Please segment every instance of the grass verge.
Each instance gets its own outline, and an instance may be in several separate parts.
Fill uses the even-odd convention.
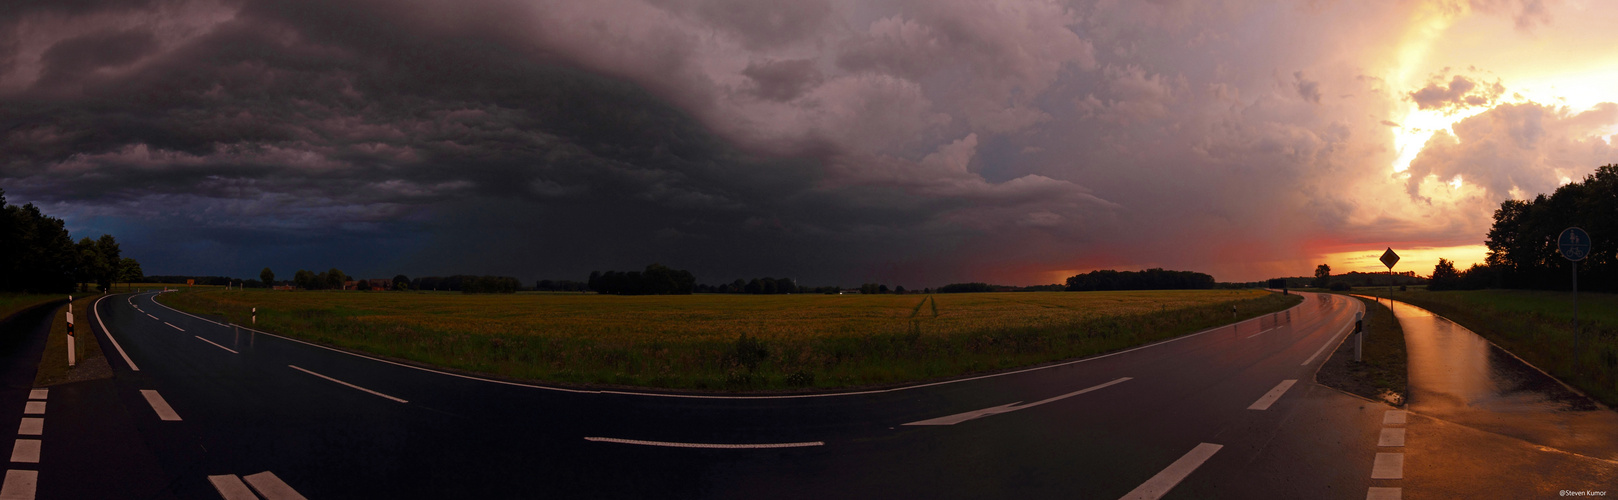
[[[0,293],[0,319],[8,318],[13,315],[29,308],[55,300],[65,299],[66,295],[56,294],[31,294],[9,293]]]
[[[1369,331],[1362,348],[1361,362],[1354,361],[1355,340],[1350,334],[1324,363],[1315,376],[1318,383],[1370,399],[1383,401],[1402,408],[1408,399],[1408,356],[1406,351],[1404,334],[1398,321],[1387,307],[1374,301],[1356,298],[1365,304]]]
[[[51,329],[44,352],[37,371],[34,386],[40,387],[80,381],[108,378],[114,375],[108,362],[102,354],[99,343],[93,333],[90,320],[93,303],[103,295],[97,294],[74,299],[73,308],[75,318],[74,335],[77,364],[71,368],[67,364],[67,348],[68,340],[66,320],[66,306],[61,307],[55,312]]]
[[[379,292],[295,292],[206,290],[164,294],[158,300],[187,312],[220,316],[239,324],[250,324],[248,310],[258,307],[257,327],[307,340],[455,370],[552,383],[724,391],[805,391],[896,384],[1002,370],[1098,354],[1182,335],[1233,321],[1231,306],[1236,306],[1245,319],[1294,306],[1302,298],[1255,291],[1073,292],[847,296],[802,295],[780,296],[710,295],[642,297],[583,295],[526,295],[484,296]]]
[[[1579,347],[1576,359],[1580,370],[1574,371],[1572,296],[1570,292],[1512,290],[1441,291],[1412,290],[1405,292],[1392,292],[1392,298],[1418,306],[1445,317],[1471,330],[1610,407],[1618,407],[1618,295],[1585,292],[1579,295],[1580,322]]]

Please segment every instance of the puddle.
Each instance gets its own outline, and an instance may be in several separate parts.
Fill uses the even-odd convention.
[[[1572,452],[1618,461],[1618,412],[1607,410],[1463,327],[1423,309],[1400,302],[1393,302],[1393,311],[1405,332],[1409,361],[1409,408],[1414,411],[1480,429]]]

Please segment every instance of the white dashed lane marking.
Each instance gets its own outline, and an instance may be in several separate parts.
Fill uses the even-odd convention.
[[[238,352],[232,349],[228,348],[199,336],[194,337],[198,339],[220,348],[226,351],[230,352],[234,354],[239,354]]]
[[[47,399],[48,393],[48,389],[33,389],[30,391],[29,398],[31,400],[43,400]]]
[[[24,414],[33,415],[41,415],[45,413],[46,403],[42,401],[30,401],[25,404]]]
[[[1406,428],[1385,428],[1382,429],[1378,444],[1379,447],[1403,447],[1405,444]]]
[[[208,479],[218,492],[223,499],[227,500],[258,500],[258,498],[241,479],[234,475],[209,475]]]
[[[19,428],[18,435],[41,435],[43,430],[44,418],[30,418],[22,418]]]
[[[5,475],[4,483],[0,487],[0,500],[33,500],[37,489],[38,471],[24,470],[8,470]]]
[[[324,375],[293,365],[288,365],[289,367],[303,372],[312,375],[358,390],[401,403],[408,403],[406,400],[368,389],[352,384]]]
[[[1371,479],[1402,479],[1403,475],[1403,471],[1404,454],[1400,453],[1377,453],[1374,461]]]
[[[1407,415],[1405,410],[1389,410],[1385,412],[1383,420],[1383,425],[1402,425],[1406,423]]]
[[[1366,497],[1367,500],[1402,500],[1402,489],[1397,487],[1370,487]]]
[[[1249,410],[1266,410],[1272,405],[1298,381],[1294,379],[1283,380],[1283,381],[1248,407]]]
[[[308,500],[271,472],[267,471],[260,473],[247,476],[243,478],[251,487],[267,500]]]
[[[41,441],[37,439],[16,439],[10,461],[14,463],[38,463],[39,461],[41,446]]]
[[[1076,391],[1027,404],[1015,403],[925,420],[903,424],[907,426],[919,426],[952,425],[962,422],[1002,413],[1025,409],[1068,398],[1104,388],[1130,380],[1130,377],[1122,377],[1112,381]]]
[[[182,332],[186,331],[185,330],[179,327],[167,322],[163,323],[173,328]]]
[[[1128,500],[1154,500],[1162,497],[1210,458],[1215,453],[1221,449],[1222,445],[1207,443],[1202,443],[1141,485],[1121,498]]]
[[[175,411],[162,397],[156,390],[140,390],[141,394],[152,407],[162,421],[181,421],[180,417]]]

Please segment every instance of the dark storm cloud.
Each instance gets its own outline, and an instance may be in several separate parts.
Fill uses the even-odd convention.
[[[784,273],[816,285],[881,280],[914,287],[958,281],[1052,282],[1051,273],[1086,266],[1176,265],[1220,272],[1222,261],[1300,258],[1294,240],[1354,227],[1366,206],[1343,186],[1385,177],[1387,128],[1366,107],[1408,96],[1366,83],[1358,68],[1319,62],[1355,59],[1352,54],[1318,54],[1310,47],[1358,47],[1389,36],[1336,20],[1353,6],[1297,8],[1266,2],[1195,2],[651,0],[541,1],[82,1],[0,5],[0,182],[11,201],[38,201],[86,231],[111,231],[154,258],[147,271],[250,274],[266,264],[281,268],[344,266],[350,273],[509,273],[517,276],[579,279],[591,269],[632,269],[654,261],[694,270],[704,282]],[[1484,84],[1456,93],[1454,82],[1436,82],[1430,106],[1469,106]],[[1286,19],[1263,29],[1245,25],[1255,19]],[[1325,89],[1367,98],[1321,99]],[[1400,15],[1381,5],[1372,16]]]

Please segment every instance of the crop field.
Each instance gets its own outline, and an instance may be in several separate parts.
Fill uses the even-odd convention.
[[[1392,298],[1430,310],[1462,325],[1595,398],[1609,405],[1618,405],[1618,294],[1580,293],[1579,298],[1580,329],[1577,356],[1578,370],[1574,366],[1572,293],[1568,292],[1512,290],[1440,291],[1413,290],[1405,292],[1392,292]],[[1386,291],[1375,294],[1386,297]]]
[[[220,316],[246,326],[250,308],[258,307],[258,329],[422,363],[511,378],[571,384],[739,391],[820,389],[878,385],[957,376],[1102,353],[1232,322],[1230,307],[1235,304],[1244,319],[1295,305],[1299,298],[1252,290],[1001,293],[917,295],[736,295],[620,296],[585,294],[466,295],[458,293],[224,290],[196,290],[162,295],[159,301],[187,312]]]
[[[33,294],[11,293],[0,293],[0,320],[33,306],[59,299],[66,301],[67,294]]]

